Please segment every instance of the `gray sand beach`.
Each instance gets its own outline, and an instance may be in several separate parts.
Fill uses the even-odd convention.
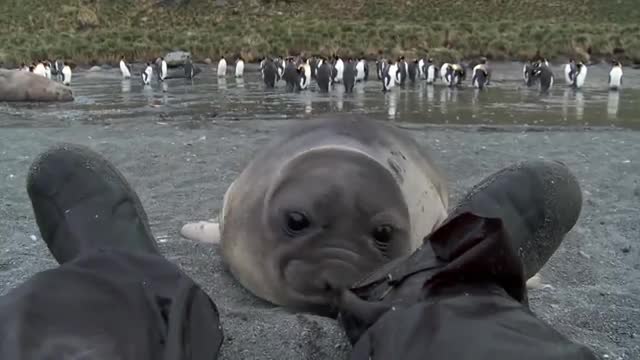
[[[61,112],[35,120],[36,107],[2,108],[0,134],[0,292],[5,293],[39,271],[56,266],[40,237],[25,189],[27,171],[34,158],[48,147],[62,141],[84,144],[104,155],[122,171],[139,194],[163,253],[169,260],[178,264],[204,288],[219,307],[225,336],[221,359],[347,359],[351,347],[335,320],[304,314],[294,314],[258,300],[241,287],[226,270],[216,247],[181,239],[179,228],[188,221],[209,219],[217,215],[226,188],[252,157],[281,129],[294,120],[217,119],[203,110],[190,121],[171,122],[171,117],[151,108],[145,121],[103,120],[114,116],[100,115],[99,103],[94,114],[83,121],[68,119],[84,117],[87,113]],[[529,292],[532,310],[570,338],[589,346],[604,359],[640,359],[640,206],[640,132],[609,127],[548,127],[415,125],[401,126],[422,145],[430,148],[435,159],[446,172],[450,183],[452,204],[483,177],[517,161],[540,158],[560,160],[566,163],[579,179],[585,197],[579,221],[542,272],[543,281],[551,287]],[[27,114],[18,122],[18,113]]]

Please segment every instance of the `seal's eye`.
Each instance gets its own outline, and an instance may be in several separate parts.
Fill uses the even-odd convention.
[[[286,215],[287,227],[288,232],[293,233],[297,233],[304,230],[310,226],[310,222],[306,215],[300,212],[294,212],[290,212]]]
[[[393,235],[394,230],[391,225],[380,225],[374,228],[372,232],[372,236],[374,240],[377,247],[382,251],[386,251],[391,240]]]

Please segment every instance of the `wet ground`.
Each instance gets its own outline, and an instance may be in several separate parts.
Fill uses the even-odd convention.
[[[283,81],[274,90],[265,90],[256,66],[248,66],[244,79],[236,79],[231,75],[218,80],[214,75],[214,67],[204,65],[204,71],[193,80],[175,79],[160,83],[154,80],[151,86],[144,87],[138,77],[122,81],[118,68],[93,72],[78,70],[73,78],[75,102],[67,104],[35,105],[0,105],[0,127],[47,126],[68,126],[79,123],[90,124],[125,123],[148,121],[166,122],[188,127],[205,126],[209,120],[233,120],[301,118],[334,111],[365,113],[373,118],[418,124],[472,125],[484,124],[488,125],[571,126],[610,126],[640,129],[640,70],[624,69],[623,90],[618,92],[607,91],[608,65],[591,66],[583,89],[576,91],[565,86],[561,65],[555,66],[556,84],[549,94],[540,94],[536,88],[525,88],[522,79],[522,65],[518,63],[500,63],[493,66],[493,82],[484,92],[469,86],[470,80],[461,88],[452,89],[441,85],[429,86],[422,80],[403,89],[397,87],[388,94],[381,93],[381,82],[375,80],[375,64],[371,64],[372,73],[369,82],[357,84],[353,94],[345,94],[343,86],[338,84],[330,94],[319,93],[313,81],[310,90],[299,93],[285,93]],[[140,73],[142,66],[136,65],[134,72]]]
[[[640,110],[635,99],[640,99],[640,73],[625,69],[625,87],[615,102],[606,88],[606,67],[590,67],[586,87],[580,92],[566,91],[560,78],[550,95],[540,95],[534,90],[521,88],[520,65],[499,64],[494,69],[494,84],[483,93],[467,87],[450,91],[438,85],[429,90],[423,84],[382,95],[378,81],[360,85],[355,94],[342,94],[341,89],[325,95],[312,91],[299,94],[285,94],[282,83],[276,90],[265,91],[256,71],[247,72],[241,87],[230,75],[224,85],[211,76],[212,69],[200,74],[192,83],[179,79],[160,84],[144,89],[137,78],[123,83],[117,70],[75,73],[73,87],[77,101],[65,104],[0,104],[0,294],[8,291],[37,272],[55,266],[39,235],[25,189],[27,170],[37,153],[60,141],[84,144],[108,157],[126,176],[140,195],[163,253],[201,284],[220,308],[225,337],[221,359],[346,359],[350,350],[339,327],[331,320],[303,314],[293,314],[257,300],[240,287],[225,270],[216,247],[197,244],[181,239],[177,231],[186,221],[215,217],[227,186],[252,157],[290,121],[328,112],[349,111],[369,113],[372,118],[394,120],[423,146],[429,147],[451,182],[451,204],[482,178],[516,161],[539,158],[556,159],[565,162],[579,178],[584,195],[583,209],[578,223],[541,273],[545,282],[553,287],[530,292],[533,311],[572,339],[588,345],[604,359],[640,360],[640,226],[640,131]]]

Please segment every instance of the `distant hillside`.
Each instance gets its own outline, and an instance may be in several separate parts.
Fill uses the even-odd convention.
[[[550,59],[571,56],[600,60],[615,56],[625,61],[640,62],[640,6],[637,0],[433,0],[429,1],[387,0],[244,1],[218,0],[1,0],[0,5],[0,63],[30,62],[34,59],[62,57],[76,63],[92,63],[115,62],[122,54],[131,60],[140,61],[150,59],[173,49],[191,50],[198,60],[240,53],[250,61],[262,55],[294,53],[323,54],[339,53],[345,55],[376,57],[378,53],[412,56],[428,53],[437,58],[467,58],[482,55],[495,59],[525,59],[539,52]]]

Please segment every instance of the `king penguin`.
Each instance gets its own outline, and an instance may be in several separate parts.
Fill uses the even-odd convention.
[[[125,79],[129,79],[131,76],[131,68],[125,61],[125,59],[123,55],[119,63],[119,66],[121,71],[122,77]]]
[[[217,76],[220,77],[225,77],[226,75],[227,68],[227,64],[226,60],[224,56],[222,56],[218,63],[217,70]]]
[[[348,58],[346,63],[344,66],[343,81],[345,88],[345,93],[349,93],[353,92],[354,85],[356,80],[356,72],[355,65],[352,58]]]
[[[622,85],[622,78],[623,74],[622,67],[621,63],[617,61],[613,61],[612,67],[609,73],[608,82],[608,86],[610,90],[619,90]]]
[[[238,56],[236,63],[235,72],[235,77],[238,78],[243,77],[244,69],[244,59],[243,61],[242,57]]]

